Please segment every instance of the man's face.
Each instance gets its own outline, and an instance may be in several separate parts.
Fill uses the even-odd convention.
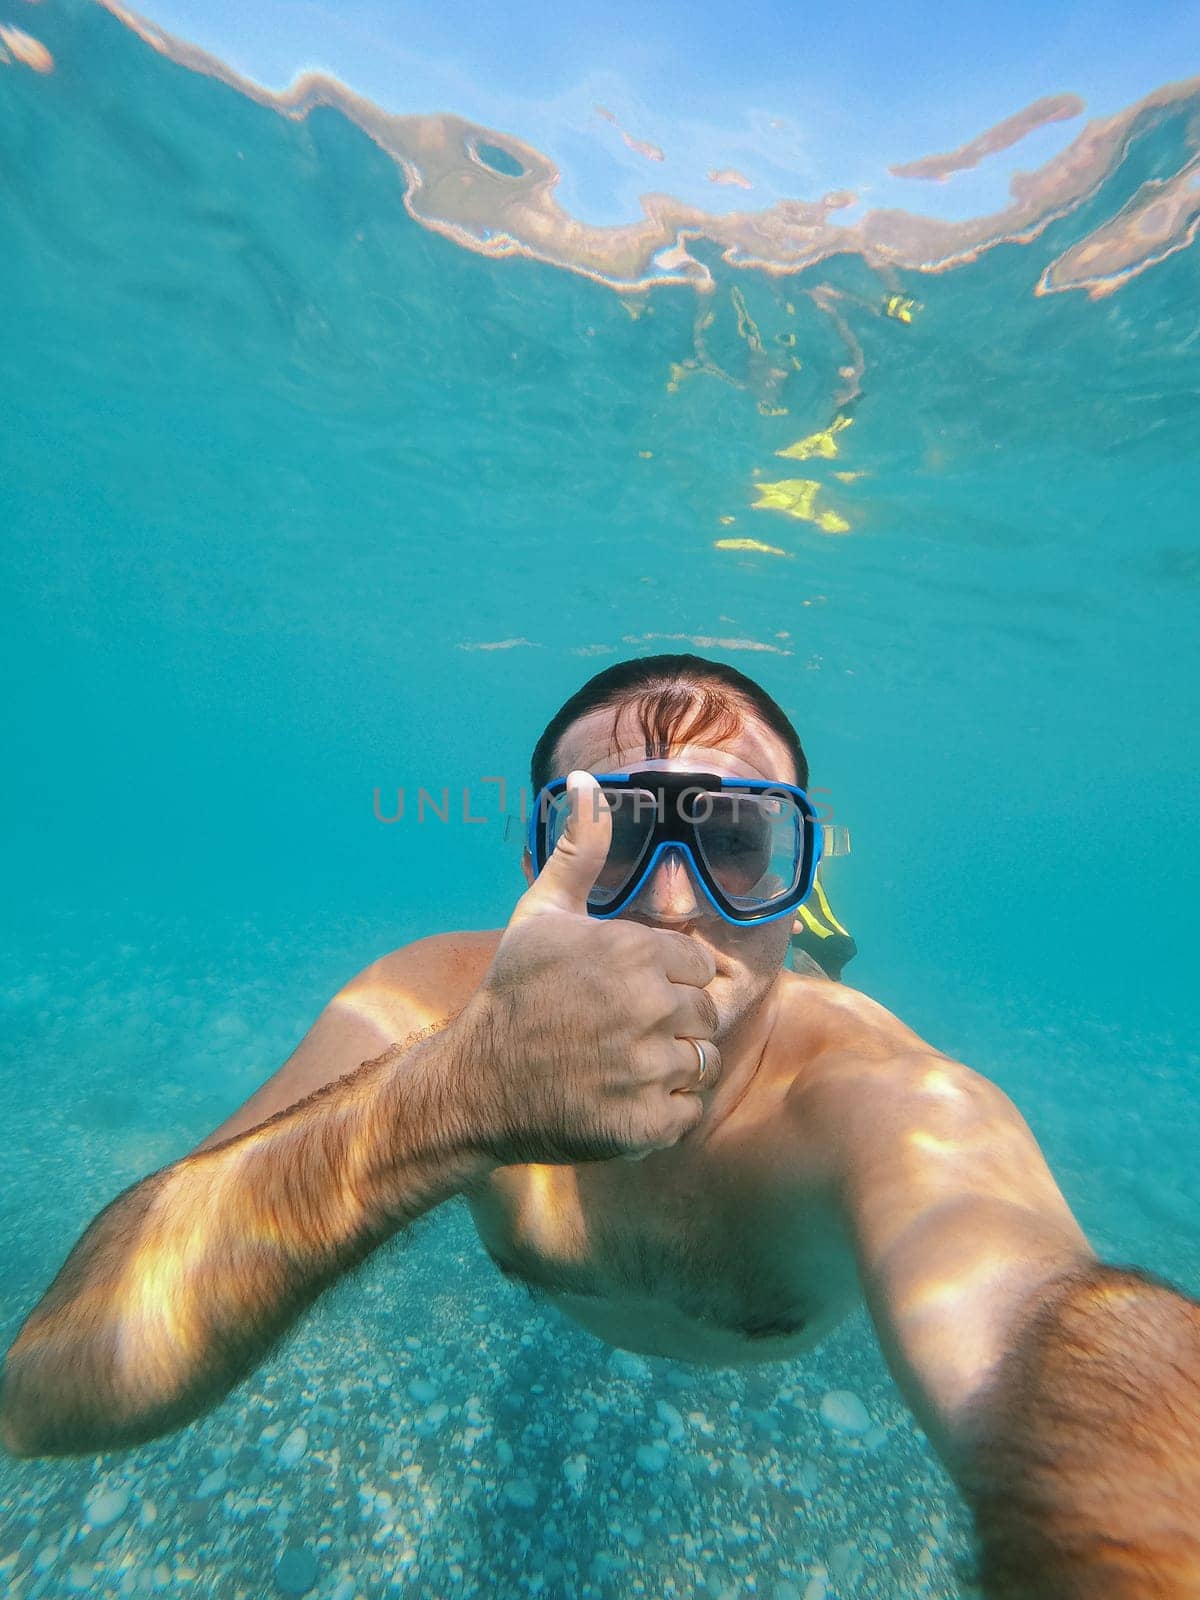
[[[787,916],[762,925],[734,925],[719,915],[708,900],[685,857],[670,853],[661,858],[648,880],[619,917],[677,931],[709,947],[716,964],[716,976],[708,991],[719,1011],[718,1043],[762,1004],[784,963],[793,921]],[[611,735],[613,715],[609,709],[592,712],[571,724],[559,741],[557,766],[561,774],[577,768],[596,773],[642,770],[707,771],[739,777],[794,783],[796,776],[791,756],[781,740],[748,713],[742,731],[719,746],[680,744],[667,759],[646,759],[644,741],[614,744]]]

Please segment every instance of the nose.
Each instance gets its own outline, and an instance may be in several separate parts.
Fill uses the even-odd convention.
[[[650,919],[674,922],[687,920],[701,914],[703,896],[687,857],[679,849],[671,848],[665,851],[629,908]]]

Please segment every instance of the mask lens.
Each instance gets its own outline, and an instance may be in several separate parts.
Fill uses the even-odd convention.
[[[783,794],[725,792],[693,796],[691,807],[698,847],[711,876],[736,908],[752,910],[795,890],[803,867],[804,849],[803,817],[795,801]]]
[[[612,812],[612,837],[606,861],[588,897],[589,905],[602,909],[613,901],[629,883],[641,866],[647,854],[657,813],[657,797],[647,790],[618,790],[605,788],[604,792]],[[551,851],[566,831],[570,813],[569,798],[565,793],[553,804],[548,821],[547,843]]]

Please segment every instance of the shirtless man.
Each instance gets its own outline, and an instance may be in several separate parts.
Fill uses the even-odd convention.
[[[333,999],[287,1064],[195,1151],[126,1191],[94,1219],[6,1357],[0,1438],[17,1455],[49,1455],[124,1447],[182,1425],[222,1399],[327,1286],[400,1228],[454,1194],[467,1196],[484,1246],[504,1270],[542,1288],[583,1327],[625,1349],[719,1364],[794,1357],[831,1329],[864,1296],[897,1384],[974,1509],[987,1595],[1060,1600],[1196,1600],[1200,1595],[1200,1307],[1160,1283],[1097,1261],[1019,1113],[995,1085],[937,1051],[861,992],[784,966],[796,903],[815,866],[804,753],[784,713],[758,686],[724,664],[671,655],[610,666],[565,704],[534,751],[534,788],[570,773],[568,809],[540,806],[524,892],[504,930],[427,937],[372,964]],[[630,831],[629,793],[594,777],[633,772],[661,806]],[[679,801],[679,773],[703,786],[716,824]]]

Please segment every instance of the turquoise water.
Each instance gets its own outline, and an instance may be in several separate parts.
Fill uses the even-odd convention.
[[[522,883],[486,776],[522,783],[532,742],[565,696],[608,659],[675,647],[721,656],[760,679],[790,712],[854,854],[829,872],[835,905],[862,952],[846,976],[1015,1096],[1097,1247],[1200,1290],[1195,942],[1200,327],[1196,249],[1182,249],[1103,298],[1033,292],[1047,264],[1187,155],[1186,112],[1146,120],[1096,194],[1027,244],[1002,245],[948,271],[886,278],[849,254],[789,276],[735,270],[701,240],[712,294],[666,285],[634,297],[546,263],[481,257],[411,220],[396,164],[335,108],[294,122],[158,55],[101,9],[66,4],[29,13],[56,69],[0,68],[0,513],[5,561],[3,1100],[9,1145],[0,1186],[5,1344],[94,1212],[124,1186],[187,1151],[279,1065],[331,993],[370,958],[429,931],[502,924]],[[11,1593],[266,1595],[316,1561],[316,1595],[458,1594],[970,1595],[966,1516],[856,1319],[805,1363],[718,1375],[616,1357],[495,1278],[461,1213],[449,1207],[335,1292],[228,1404],[189,1430],[124,1457],[0,1465],[0,1572]],[[856,1391],[887,1438],[874,1452],[828,1434],[815,1408],[829,1388]],[[758,482],[816,481],[814,504],[845,532],[753,506]],[[454,821],[378,823],[372,798],[448,788]],[[777,456],[844,416],[832,456]],[[131,1497],[112,1524],[96,1528],[87,1497],[112,1488]],[[881,314],[896,291],[920,303],[909,323]],[[637,1447],[662,1439],[667,1464],[648,1473]],[[783,553],[715,547],[750,538]]]

